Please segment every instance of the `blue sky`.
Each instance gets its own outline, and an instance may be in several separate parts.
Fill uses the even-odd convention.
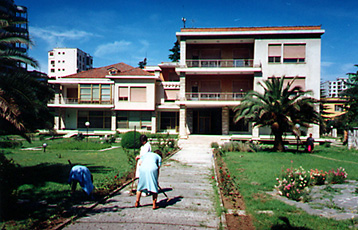
[[[147,57],[148,65],[155,65],[168,60],[169,51],[173,46],[176,39],[175,34],[183,26],[182,17],[187,18],[186,27],[233,27],[321,25],[325,32],[322,37],[321,80],[334,80],[338,77],[344,77],[349,72],[356,72],[357,68],[353,66],[358,63],[358,5],[356,0],[268,0],[246,1],[241,0],[199,1],[190,0],[164,1],[159,0],[151,1],[138,0],[134,1],[103,0],[99,1],[87,0],[59,0],[55,1],[41,0],[15,0],[16,4],[28,7],[30,35],[35,45],[30,49],[29,54],[40,62],[40,71],[47,72],[47,52],[56,47],[64,47],[79,48],[93,56],[95,68],[121,62],[137,67],[139,62]]]

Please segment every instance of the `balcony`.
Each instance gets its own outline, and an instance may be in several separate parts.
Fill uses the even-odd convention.
[[[253,59],[220,59],[216,60],[204,59],[186,59],[186,64],[188,68],[194,67],[205,68],[223,68],[228,67],[233,68],[238,67],[236,68],[245,67],[254,67],[253,63]]]
[[[202,92],[200,93],[186,93],[185,96],[186,101],[241,101],[246,94],[245,92],[239,92],[241,93],[235,92],[221,92],[217,93],[209,92]]]
[[[87,99],[71,98],[60,98],[60,100],[56,103],[56,101],[57,100],[53,99],[48,102],[48,104],[59,104],[69,105],[84,104],[97,104],[108,105],[113,104],[113,100],[111,99],[98,99],[100,98],[94,99],[96,98],[91,99]]]

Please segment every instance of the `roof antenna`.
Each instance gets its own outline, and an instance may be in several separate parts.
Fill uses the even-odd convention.
[[[186,27],[185,26],[186,18],[184,16],[182,19],[184,26],[185,29]]]

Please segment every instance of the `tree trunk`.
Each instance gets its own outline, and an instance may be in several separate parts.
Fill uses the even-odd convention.
[[[283,138],[282,140],[283,133],[277,132],[278,133],[274,133],[275,138],[274,143],[274,148],[273,150],[275,151],[282,152],[284,151]]]

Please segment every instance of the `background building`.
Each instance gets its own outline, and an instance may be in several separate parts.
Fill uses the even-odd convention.
[[[93,68],[93,57],[81,50],[77,48],[55,48],[48,52],[48,74],[49,78],[54,78],[62,76],[65,76],[77,73],[83,71],[88,70]]]
[[[321,97],[330,98],[338,98],[340,93],[348,88],[348,86],[347,82],[349,82],[349,78],[347,77],[343,77],[341,78],[337,78],[336,81],[327,81],[322,83],[321,86]]]

